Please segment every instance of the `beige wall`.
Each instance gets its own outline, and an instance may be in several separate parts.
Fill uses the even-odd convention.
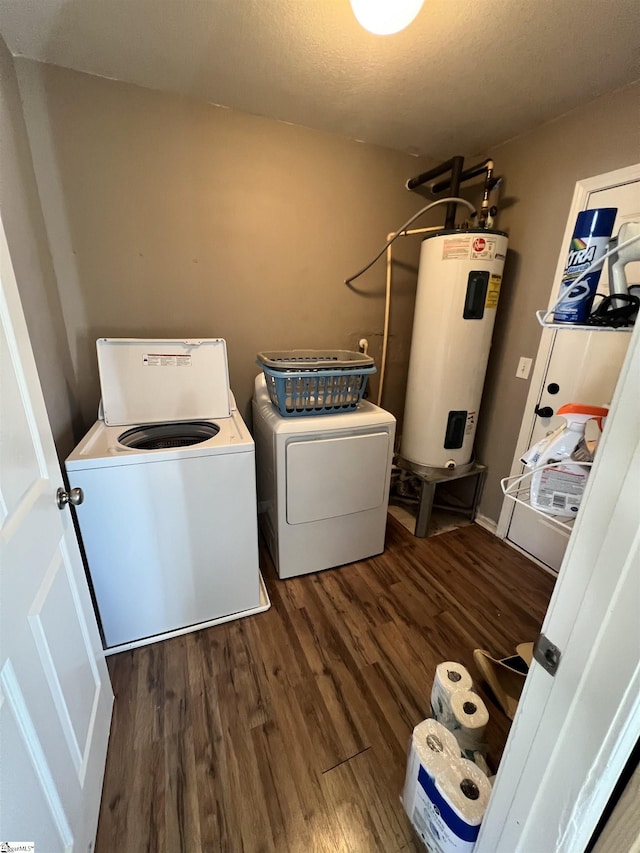
[[[34,173],[13,60],[3,40],[0,37],[0,205],[2,220],[19,289],[50,422],[60,457],[64,457],[74,445],[72,423],[79,418],[75,383],[53,266]]]
[[[505,176],[498,226],[509,233],[509,250],[480,417],[476,454],[490,469],[480,509],[489,518],[497,520],[503,502],[498,480],[509,473],[528,391],[528,383],[515,377],[519,356],[535,357],[541,334],[534,311],[548,305],[558,256],[566,250],[562,242],[575,184],[579,180],[605,173],[640,161],[640,83],[599,99],[521,137],[492,150],[498,174]]]
[[[404,189],[405,180],[433,163],[333,136],[51,66],[20,60],[16,61],[72,353],[76,367],[85,424],[93,422],[99,395],[94,340],[101,336],[223,337],[227,341],[232,385],[244,414],[252,393],[257,351],[299,347],[356,349],[359,338],[367,336],[378,365],[384,312],[384,260],[348,289],[342,281],[369,260],[388,235],[423,203]],[[389,364],[384,405],[396,414],[402,415],[419,240],[407,237],[397,249]]]
[[[403,154],[157,92],[23,60],[15,60],[83,415],[83,429],[93,421],[99,394],[94,343],[98,336],[223,336],[228,342],[231,379],[242,413],[247,414],[258,350],[299,347],[355,348],[360,337],[368,336],[378,365],[383,317],[384,264],[382,260],[349,291],[342,280],[369,259],[388,233],[417,209],[422,200],[403,189],[406,178],[433,164]],[[638,160],[638,85],[600,100],[491,151],[504,184],[497,226],[510,232],[510,247],[479,426],[477,456],[490,467],[480,512],[496,521],[502,501],[498,480],[509,471],[529,384],[514,377],[519,356],[535,357],[540,335],[533,311],[547,303],[575,182]],[[396,243],[390,357],[383,404],[400,418],[402,414],[411,329],[419,237]],[[438,212],[423,224],[442,222]]]

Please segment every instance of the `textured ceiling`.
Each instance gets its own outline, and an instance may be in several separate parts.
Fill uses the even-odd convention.
[[[0,0],[0,31],[13,54],[156,89],[184,93],[228,107],[440,159],[456,154],[474,155],[640,77],[640,4],[635,0],[428,0],[410,28],[392,37],[373,36],[358,27],[347,0]]]

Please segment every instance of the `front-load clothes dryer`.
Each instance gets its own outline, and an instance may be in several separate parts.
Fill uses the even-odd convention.
[[[395,437],[395,417],[364,399],[353,412],[306,417],[283,417],[270,401],[263,374],[256,378],[253,402],[253,422],[258,478],[258,503],[263,534],[280,578],[288,578],[350,563],[381,553],[384,549],[390,479]]]
[[[103,414],[64,463],[71,488],[81,488],[84,498],[76,511],[106,649],[116,652],[266,609],[269,602],[259,573],[254,441],[236,408],[229,388],[226,349],[224,340],[163,341],[131,339],[100,339],[97,343]]]

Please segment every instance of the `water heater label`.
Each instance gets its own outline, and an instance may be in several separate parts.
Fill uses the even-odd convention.
[[[493,309],[497,308],[501,283],[501,276],[495,274],[491,274],[487,290],[485,305],[485,309]]]
[[[456,237],[445,238],[443,242],[443,249],[442,260],[467,260],[470,258],[471,246],[471,236],[454,236]]]
[[[496,256],[496,239],[490,235],[486,236],[476,235],[466,235],[447,238],[443,241],[443,249],[442,260],[493,260]]]
[[[496,239],[489,236],[474,236],[472,243],[471,259],[474,260],[480,259],[485,260],[494,260],[496,249]]]
[[[143,366],[148,367],[190,367],[192,358],[191,354],[152,354],[143,354]]]
[[[473,434],[475,429],[476,423],[476,412],[468,412],[467,415],[465,431],[465,435],[469,436]]]

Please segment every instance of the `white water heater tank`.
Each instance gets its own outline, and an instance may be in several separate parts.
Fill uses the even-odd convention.
[[[447,230],[428,235],[422,243],[400,455],[406,460],[424,467],[451,469],[470,463],[501,284],[508,241],[505,233],[493,230],[456,231]]]

